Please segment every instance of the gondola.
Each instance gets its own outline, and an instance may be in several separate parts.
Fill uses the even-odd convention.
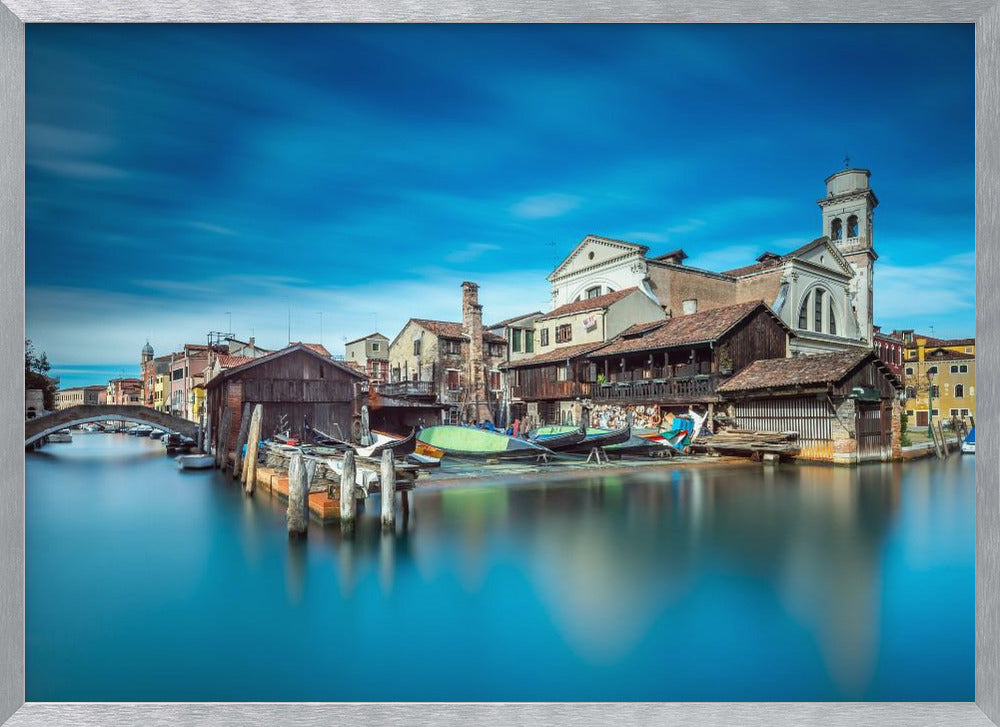
[[[584,441],[588,435],[583,426],[566,432],[553,433],[549,434],[537,434],[528,440],[547,448],[552,451],[565,451]]]
[[[450,425],[437,425],[422,429],[417,436],[418,441],[442,451],[448,457],[462,457],[479,459],[514,458],[530,458],[553,453],[549,448],[534,442],[476,428]]]
[[[333,437],[313,427],[305,420],[304,425],[305,433],[317,444],[343,450],[350,448],[355,450],[358,455],[368,457],[377,457],[387,450],[392,451],[394,458],[404,458],[415,451],[417,443],[416,428],[412,429],[407,436],[401,437],[384,432],[376,431],[372,432],[376,440],[373,444],[365,446],[356,445]]]
[[[607,447],[613,445],[622,444],[630,440],[631,434],[631,426],[627,425],[619,429],[614,430],[595,428],[587,428],[586,436],[581,442],[563,449],[564,452],[579,453],[589,453],[594,447]],[[534,432],[535,438],[557,434],[561,434],[567,431],[579,431],[578,429],[559,425],[541,427]]]

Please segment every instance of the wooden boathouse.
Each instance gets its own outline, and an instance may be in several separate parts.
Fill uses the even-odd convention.
[[[850,351],[756,361],[718,387],[718,392],[725,400],[730,431],[763,432],[797,432],[798,459],[850,464],[868,461],[885,461],[901,458],[900,402],[901,382],[873,351]]]
[[[234,451],[242,425],[255,405],[262,404],[261,433],[265,438],[286,427],[295,435],[301,435],[304,420],[323,431],[332,432],[338,429],[346,436],[350,431],[353,420],[359,413],[359,401],[364,375],[300,342],[222,372],[206,383],[208,403],[209,443],[214,450],[222,442],[228,443],[227,449]]]

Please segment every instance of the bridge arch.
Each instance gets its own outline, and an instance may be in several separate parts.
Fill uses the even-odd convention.
[[[98,405],[77,405],[25,421],[25,446],[62,429],[80,424],[104,421],[126,421],[153,426],[160,429],[173,431],[192,438],[198,438],[198,424],[178,417],[141,406],[131,405],[118,406]]]

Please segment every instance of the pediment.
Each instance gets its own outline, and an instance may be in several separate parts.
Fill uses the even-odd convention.
[[[592,235],[588,235],[581,241],[547,278],[550,282],[562,277],[584,270],[598,268],[603,264],[609,263],[630,255],[643,256],[648,250],[648,246]]]
[[[792,253],[789,257],[837,272],[848,276],[853,277],[854,271],[835,245],[825,238],[821,238],[811,244]]]

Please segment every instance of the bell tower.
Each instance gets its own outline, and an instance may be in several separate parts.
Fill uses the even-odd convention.
[[[849,167],[850,158],[845,158],[845,168],[826,178],[826,197],[818,201],[822,214],[823,234],[829,238],[843,255],[854,271],[850,289],[851,302],[863,340],[870,345],[873,341],[873,279],[874,263],[877,257],[873,244],[873,217],[878,201],[869,184],[870,170]]]

